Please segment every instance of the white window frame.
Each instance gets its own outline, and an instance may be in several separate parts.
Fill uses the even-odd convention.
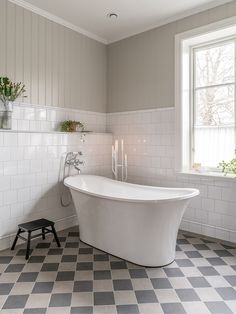
[[[195,84],[195,62],[194,57],[195,51],[205,48],[217,47],[220,45],[224,46],[222,45],[229,43],[234,43],[235,56],[236,58],[236,37],[231,37],[233,38],[222,39],[205,43],[198,45],[190,47],[190,76],[191,74],[190,80],[190,84],[192,85],[191,89],[192,91],[191,96],[190,111],[191,119],[190,123],[191,125],[190,148],[190,165],[193,165],[194,161],[195,146],[194,141],[194,136],[195,128],[194,130],[195,110],[195,99],[196,91],[203,88],[208,88],[225,86],[234,85],[234,92],[235,90],[234,99],[234,120],[236,123],[236,72],[234,74],[234,82],[232,83],[227,83],[215,84],[210,86],[196,87]],[[210,171],[214,171],[219,172],[220,170],[215,167],[211,167],[210,165],[206,165]],[[236,70],[236,59],[234,59],[234,66],[235,72]],[[234,150],[235,152],[236,143],[234,143]],[[234,131],[235,133],[236,128],[235,126]],[[236,136],[235,139],[236,141]]]
[[[192,137],[192,105],[193,89],[192,78],[191,76],[193,63],[192,56],[192,49],[195,47],[221,41],[228,41],[236,38],[236,17],[233,17],[182,33],[175,36],[175,100],[176,136],[175,142],[176,144],[176,162],[175,167],[177,172],[187,173],[191,172],[192,160],[191,161]],[[216,169],[211,169],[208,171],[215,170]]]

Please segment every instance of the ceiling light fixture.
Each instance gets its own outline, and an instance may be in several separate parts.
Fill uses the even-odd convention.
[[[107,18],[114,20],[118,18],[118,14],[114,13],[108,13],[107,16]]]

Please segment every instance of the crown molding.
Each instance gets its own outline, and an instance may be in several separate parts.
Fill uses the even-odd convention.
[[[119,37],[113,40],[108,40],[108,44],[111,44],[133,36],[138,35],[147,31],[152,30],[161,26],[174,22],[201,12],[206,11],[225,4],[228,3],[235,1],[236,0],[215,0],[208,3],[197,7],[193,9],[190,9],[180,13],[168,18],[160,20],[159,22],[154,25],[151,26],[138,32],[131,33],[127,36]]]
[[[235,1],[233,0],[215,0],[211,2],[193,9],[187,10],[183,12],[162,20],[157,23],[156,24],[144,29],[141,31],[131,33],[126,36],[122,36],[117,38],[113,40],[108,40],[101,37],[88,31],[73,24],[57,16],[52,14],[45,10],[39,8],[31,4],[24,0],[7,0],[26,9],[30,11],[46,18],[54,22],[64,26],[88,37],[104,44],[108,45],[119,41],[145,32],[176,21],[198,13],[208,10],[227,3]]]
[[[104,44],[108,44],[107,40],[96,35],[67,21],[42,9],[39,8],[23,0],[9,0],[10,2],[22,7],[34,13],[44,17],[54,22],[64,26],[72,30],[84,35],[88,37]]]

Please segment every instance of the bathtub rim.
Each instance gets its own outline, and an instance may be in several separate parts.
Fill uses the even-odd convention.
[[[82,176],[85,177],[95,177],[105,179],[109,181],[111,181],[116,182],[116,181],[110,178],[102,176],[86,174],[77,174],[79,175],[70,176],[64,179],[63,184],[64,182],[64,185],[71,189],[82,193],[87,195],[109,200],[125,202],[138,203],[164,203],[168,202],[186,200],[199,195],[200,193],[201,192],[197,189],[193,188],[175,188],[161,187],[142,185],[118,181],[121,183],[128,186],[133,186],[149,188],[153,189],[158,188],[162,190],[184,190],[189,192],[189,194],[184,195],[170,198],[158,199],[140,199],[136,200],[136,199],[123,198],[108,196],[87,191],[81,188],[76,187],[76,186],[69,183],[67,181],[71,178]]]

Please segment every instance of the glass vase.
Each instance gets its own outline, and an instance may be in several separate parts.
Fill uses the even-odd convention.
[[[0,113],[0,129],[6,129],[8,130],[12,128],[12,115],[13,107],[12,102],[7,102],[4,104],[4,108],[2,107],[1,106]]]

